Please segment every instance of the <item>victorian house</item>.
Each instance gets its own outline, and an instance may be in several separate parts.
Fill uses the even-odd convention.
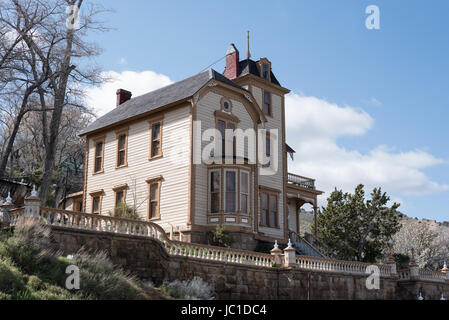
[[[286,144],[285,111],[285,96],[290,91],[282,86],[273,72],[271,61],[266,58],[255,61],[250,58],[249,49],[245,60],[240,60],[238,51],[232,43],[226,54],[226,67],[223,74],[211,69],[155,91],[133,98],[131,92],[121,89],[117,91],[117,107],[80,132],[86,139],[86,155],[84,189],[76,205],[88,213],[101,214],[111,213],[124,203],[135,210],[141,218],[157,223],[170,234],[189,242],[207,243],[207,232],[215,229],[217,224],[224,225],[236,239],[235,247],[253,250],[259,242],[287,242],[290,237],[296,237],[296,243],[301,242],[301,207],[308,202],[314,207],[316,222],[317,198],[323,192],[316,190],[314,181],[288,172],[287,157],[295,152]],[[253,139],[253,149],[249,147],[251,138],[239,145],[234,137],[228,138],[225,131],[238,131],[268,132],[261,138]],[[214,129],[221,134],[210,141],[203,139],[209,129]],[[212,141],[219,147],[211,151],[207,151]],[[249,160],[250,149],[254,151],[255,159]],[[268,174],[261,172],[274,167]]]

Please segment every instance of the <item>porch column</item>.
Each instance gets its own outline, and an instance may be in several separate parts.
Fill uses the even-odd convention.
[[[300,235],[300,208],[298,200],[296,200],[296,223],[297,229],[296,227],[297,231],[296,229],[298,235]]]
[[[313,208],[314,210],[314,234],[315,238],[318,238],[317,223],[317,217],[318,211],[317,200],[315,197],[315,204]]]

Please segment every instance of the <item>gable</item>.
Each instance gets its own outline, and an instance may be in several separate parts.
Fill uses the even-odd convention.
[[[251,118],[253,123],[260,123],[268,121],[265,116],[259,107],[256,100],[252,94],[244,88],[238,89],[233,88],[218,82],[210,81],[207,85],[202,88],[195,96],[193,100],[195,105],[203,98],[209,93],[213,93],[220,97],[220,101],[211,102],[209,103],[210,107],[220,109],[220,104],[221,98],[225,98],[230,99],[237,102],[243,106],[246,112]]]

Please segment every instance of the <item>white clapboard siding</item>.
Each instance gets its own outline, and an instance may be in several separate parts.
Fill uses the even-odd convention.
[[[104,173],[93,176],[94,150],[94,142],[90,139],[89,148],[89,160],[87,186],[86,212],[91,212],[91,200],[90,193],[100,189],[104,190],[102,205],[102,214],[106,214],[114,208],[114,187],[126,183],[128,184],[126,199],[127,205],[133,205],[135,197],[139,205],[138,212],[142,218],[147,218],[148,206],[148,188],[147,179],[161,175],[163,179],[161,186],[160,208],[161,220],[156,222],[166,229],[170,228],[168,222],[176,226],[182,227],[187,226],[189,183],[190,147],[190,106],[186,104],[186,106],[166,112],[163,119],[162,136],[162,146],[163,158],[148,160],[149,152],[150,126],[147,118],[129,125],[128,148],[128,167],[116,169],[116,158],[117,146],[115,129],[108,132],[106,138],[104,157]],[[132,196],[135,190],[136,197]]]

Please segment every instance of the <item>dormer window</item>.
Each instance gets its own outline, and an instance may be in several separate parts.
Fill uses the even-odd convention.
[[[262,76],[263,78],[268,80],[269,78],[269,65],[267,63],[263,63],[262,66]]]
[[[260,75],[261,78],[269,81],[270,83],[271,81],[271,63],[268,59],[264,58],[263,58],[258,61],[258,67]]]

